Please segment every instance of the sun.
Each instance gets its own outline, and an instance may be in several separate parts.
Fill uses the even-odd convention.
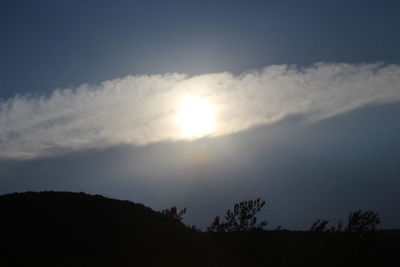
[[[175,118],[176,123],[180,130],[180,135],[186,138],[192,138],[201,137],[209,134],[213,131],[214,127],[215,117],[215,108],[210,102],[203,98],[197,97],[186,97],[181,100],[176,117]]]

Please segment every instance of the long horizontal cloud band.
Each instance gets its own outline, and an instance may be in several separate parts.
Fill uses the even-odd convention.
[[[374,103],[396,102],[400,100],[400,65],[366,64],[329,64],[319,63],[307,68],[298,68],[294,66],[280,65],[269,66],[257,71],[250,71],[237,76],[227,72],[208,74],[190,77],[184,74],[174,74],[130,76],[103,82],[98,85],[85,85],[72,89],[57,89],[49,96],[38,97],[18,96],[0,102],[0,158],[6,159],[31,158],[56,154],[61,151],[90,148],[102,148],[119,144],[143,145],[155,142],[182,139],[173,118],[178,111],[178,101],[187,94],[209,100],[216,107],[217,115],[214,130],[208,135],[215,136],[224,135],[245,130],[256,125],[273,123],[289,115],[301,114],[308,120],[313,121],[332,116]]]

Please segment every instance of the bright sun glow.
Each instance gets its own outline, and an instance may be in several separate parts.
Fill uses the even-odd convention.
[[[215,114],[215,109],[212,104],[208,101],[202,98],[194,97],[187,97],[182,100],[179,107],[178,112],[176,116],[176,122],[178,126],[181,130],[181,135],[188,138],[200,137],[209,134],[213,131],[214,126]]]

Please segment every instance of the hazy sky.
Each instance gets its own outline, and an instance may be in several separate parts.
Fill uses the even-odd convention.
[[[400,228],[398,211],[400,180],[400,67],[400,3],[396,1],[42,1],[2,1],[0,7],[0,193],[33,190],[57,190],[82,191],[141,202],[157,210],[171,206],[188,207],[187,222],[203,227],[235,202],[245,199],[260,197],[267,201],[264,215],[272,227],[278,224],[288,228],[305,229],[317,218],[342,219],[352,210],[373,209],[381,214],[384,228]],[[190,97],[189,107],[204,102],[213,110],[200,109],[201,114],[212,112],[212,128],[187,135],[177,119],[182,111],[181,102]],[[194,125],[201,126],[200,116],[187,118]]]

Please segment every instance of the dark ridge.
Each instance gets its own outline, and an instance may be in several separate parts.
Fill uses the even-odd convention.
[[[363,233],[341,231],[332,232],[288,231],[289,230],[230,232],[205,233],[186,226],[177,219],[155,211],[141,204],[107,198],[99,195],[90,195],[83,193],[57,192],[28,192],[10,194],[0,196],[0,266],[188,266],[336,266],[399,266],[400,244],[400,230],[374,231]]]
[[[196,238],[196,244],[192,241],[198,233],[188,228],[181,222],[167,217],[141,204],[125,201],[111,199],[98,195],[90,195],[83,193],[57,192],[27,192],[9,194],[0,196],[0,210],[1,214],[0,231],[1,243],[0,266],[132,266],[156,266],[162,263],[173,266],[177,261],[177,255],[183,254],[202,265],[203,254],[197,252],[202,246],[201,238]]]

